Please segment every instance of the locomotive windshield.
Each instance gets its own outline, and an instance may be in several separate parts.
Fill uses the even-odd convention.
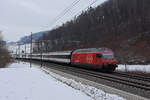
[[[114,57],[114,55],[112,54],[102,54],[102,57],[105,59],[113,59]]]

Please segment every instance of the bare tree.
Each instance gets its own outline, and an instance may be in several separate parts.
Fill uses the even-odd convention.
[[[2,36],[2,31],[0,31],[0,67],[5,67],[10,61],[10,56],[8,51],[5,47],[4,49],[4,42]]]
[[[2,46],[2,39],[3,41],[2,36],[2,31],[0,29],[0,49]]]

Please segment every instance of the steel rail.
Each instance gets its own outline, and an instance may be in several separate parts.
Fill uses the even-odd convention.
[[[121,75],[122,77],[126,77],[136,79],[138,80],[150,82],[150,77],[143,75],[144,76],[139,75],[132,73],[134,74],[122,72],[116,72],[114,73],[113,74],[113,75],[117,75],[117,76]]]

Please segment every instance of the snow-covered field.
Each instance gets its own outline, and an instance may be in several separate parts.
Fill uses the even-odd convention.
[[[15,63],[11,64],[8,68],[1,68],[0,71],[0,100],[124,100],[123,98],[113,94],[109,94],[104,92],[104,91],[97,89],[91,86],[88,86],[81,83],[79,83],[71,79],[68,79],[61,76],[57,74],[50,72],[47,74],[42,70],[41,70],[40,66],[36,65],[32,65],[32,67],[31,68],[29,63],[25,63],[21,62],[19,63]]]
[[[150,73],[150,65],[118,65],[117,70],[124,71],[140,71]]]

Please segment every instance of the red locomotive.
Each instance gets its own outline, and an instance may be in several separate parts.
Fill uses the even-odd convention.
[[[88,49],[79,49],[72,52],[71,60],[71,64],[76,65],[82,66],[90,68],[100,69],[104,71],[114,71],[116,69],[117,65],[117,61],[114,57],[114,56],[113,52],[109,49],[105,48],[90,48]]]

